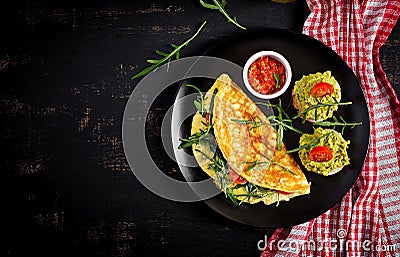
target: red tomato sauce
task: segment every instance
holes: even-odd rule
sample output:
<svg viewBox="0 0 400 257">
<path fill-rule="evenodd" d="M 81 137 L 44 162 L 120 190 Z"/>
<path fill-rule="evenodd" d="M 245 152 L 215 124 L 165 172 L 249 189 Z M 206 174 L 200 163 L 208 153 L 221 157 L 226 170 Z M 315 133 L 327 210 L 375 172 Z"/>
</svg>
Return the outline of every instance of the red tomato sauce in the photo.
<svg viewBox="0 0 400 257">
<path fill-rule="evenodd" d="M 285 83 L 285 68 L 283 64 L 277 60 L 268 56 L 262 56 L 250 65 L 248 73 L 248 79 L 250 84 L 255 91 L 261 94 L 270 94 L 274 93 L 278 91 L 282 88 Z M 279 84 L 277 81 L 276 76 L 280 77 L 279 78 Z"/>
</svg>

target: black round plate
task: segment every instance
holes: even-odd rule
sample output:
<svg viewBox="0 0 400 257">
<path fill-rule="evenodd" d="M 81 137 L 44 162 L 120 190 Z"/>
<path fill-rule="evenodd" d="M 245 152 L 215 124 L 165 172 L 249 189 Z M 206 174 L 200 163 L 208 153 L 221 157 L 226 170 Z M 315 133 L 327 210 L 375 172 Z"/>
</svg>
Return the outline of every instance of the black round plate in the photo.
<svg viewBox="0 0 400 257">
<path fill-rule="evenodd" d="M 267 206 L 262 204 L 234 206 L 222 193 L 204 202 L 214 210 L 228 218 L 241 223 L 261 227 L 280 227 L 296 225 L 310 220 L 322 214 L 331 208 L 342 199 L 352 186 L 358 177 L 363 167 L 369 143 L 370 127 L 369 115 L 365 99 L 359 83 L 351 69 L 333 50 L 316 40 L 303 34 L 277 29 L 267 29 L 263 30 L 251 31 L 231 37 L 216 45 L 206 52 L 205 55 L 222 58 L 233 62 L 243 67 L 247 59 L 256 52 L 263 50 L 274 50 L 284 55 L 288 60 L 292 68 L 293 78 L 289 89 L 280 97 L 284 106 L 290 106 L 287 113 L 292 117 L 298 114 L 291 104 L 291 92 L 295 81 L 301 79 L 302 75 L 330 70 L 340 84 L 342 91 L 342 102 L 352 101 L 352 106 L 341 106 L 335 114 L 338 118 L 340 114 L 347 121 L 362 122 L 362 126 L 357 126 L 353 129 L 345 128 L 344 138 L 351 141 L 348 151 L 351 163 L 338 173 L 334 175 L 326 177 L 309 172 L 302 166 L 297 153 L 292 154 L 311 183 L 311 194 L 294 198 L 287 202 L 281 202 L 279 206 L 273 205 Z M 206 177 L 205 173 L 199 168 L 191 168 L 179 166 L 187 181 L 197 181 Z M 288 149 L 298 148 L 299 135 L 285 130 L 284 142 Z M 178 133 L 180 137 L 187 137 L 190 133 L 191 120 L 186 120 Z M 307 133 L 312 133 L 313 129 L 310 123 L 303 124 L 298 120 L 293 124 Z M 177 99 L 194 92 L 182 85 L 177 92 Z M 205 91 L 212 86 L 213 81 L 206 81 L 199 86 Z M 185 107 L 177 105 L 173 112 L 182 112 Z M 183 151 L 175 149 L 175 155 Z M 181 124 L 179 120 L 171 121 Z M 275 103 L 277 99 L 270 102 Z M 239 85 L 243 85 L 241 80 Z"/>
</svg>

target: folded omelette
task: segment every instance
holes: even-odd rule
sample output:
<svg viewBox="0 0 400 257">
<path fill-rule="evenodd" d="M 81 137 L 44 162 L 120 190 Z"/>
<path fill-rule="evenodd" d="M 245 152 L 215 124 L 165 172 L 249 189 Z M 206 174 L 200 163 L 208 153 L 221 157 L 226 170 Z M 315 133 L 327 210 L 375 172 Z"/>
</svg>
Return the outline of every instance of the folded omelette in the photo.
<svg viewBox="0 0 400 257">
<path fill-rule="evenodd" d="M 286 148 L 283 142 L 279 151 L 277 144 L 277 133 L 264 114 L 258 107 L 231 79 L 227 74 L 222 74 L 206 94 L 203 102 L 204 110 L 209 110 L 207 114 L 197 112 L 193 118 L 191 131 L 192 135 L 202 133 L 202 139 L 192 145 L 194 155 L 202 170 L 214 179 L 217 186 L 235 203 L 248 203 L 252 204 L 262 202 L 267 205 L 288 200 L 296 196 L 308 194 L 310 190 L 310 185 L 301 169 L 292 156 L 286 152 Z"/>
</svg>

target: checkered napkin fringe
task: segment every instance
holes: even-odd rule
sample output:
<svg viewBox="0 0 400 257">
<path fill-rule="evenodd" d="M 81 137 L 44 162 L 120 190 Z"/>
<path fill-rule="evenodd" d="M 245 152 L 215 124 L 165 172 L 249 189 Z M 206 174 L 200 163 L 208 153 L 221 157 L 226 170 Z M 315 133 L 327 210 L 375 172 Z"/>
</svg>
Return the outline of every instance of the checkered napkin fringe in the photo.
<svg viewBox="0 0 400 257">
<path fill-rule="evenodd" d="M 261 254 L 262 257 L 275 256 L 400 256 L 400 185 L 400 104 L 393 89 L 389 83 L 379 61 L 379 49 L 387 39 L 400 14 L 400 0 L 306 0 L 311 12 L 304 25 L 303 33 L 315 38 L 329 46 L 341 56 L 353 70 L 361 84 L 369 108 L 371 124 L 371 133 L 369 149 L 365 164 L 359 178 L 353 187 L 342 200 L 335 207 L 311 221 L 289 228 L 278 228 L 268 242 L 266 250 Z"/>
</svg>

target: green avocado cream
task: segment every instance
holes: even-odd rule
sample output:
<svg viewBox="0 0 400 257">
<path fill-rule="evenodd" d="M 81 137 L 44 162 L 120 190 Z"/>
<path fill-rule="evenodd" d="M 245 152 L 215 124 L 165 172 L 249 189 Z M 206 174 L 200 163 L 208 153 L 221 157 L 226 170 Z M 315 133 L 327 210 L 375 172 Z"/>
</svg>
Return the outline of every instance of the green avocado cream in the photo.
<svg viewBox="0 0 400 257">
<path fill-rule="evenodd" d="M 339 84 L 336 80 L 331 74 L 331 71 L 326 71 L 322 73 L 318 72 L 314 74 L 304 75 L 300 80 L 295 82 L 294 90 L 293 93 L 297 99 L 298 103 L 300 106 L 300 111 L 303 111 L 309 108 L 318 104 L 318 101 L 325 104 L 328 103 L 333 103 L 340 102 L 341 96 L 341 90 Z M 306 114 L 306 118 L 311 120 L 320 121 L 333 117 L 333 112 L 337 110 L 339 106 L 335 105 L 330 107 L 325 106 L 313 109 Z M 334 87 L 334 92 L 330 95 L 326 95 L 320 98 L 316 99 L 311 95 L 311 91 L 314 86 L 320 82 L 325 82 L 330 84 Z"/>
<path fill-rule="evenodd" d="M 347 149 L 350 141 L 345 141 L 341 134 L 331 129 L 327 129 L 317 128 L 314 130 L 314 134 L 303 134 L 300 138 L 299 143 L 300 147 L 305 146 L 304 148 L 299 151 L 299 156 L 302 163 L 307 170 L 326 176 L 337 171 L 346 165 L 350 164 L 350 160 L 347 153 Z M 333 154 L 333 158 L 328 161 L 322 162 L 311 161 L 309 158 L 309 154 L 312 149 L 317 146 L 325 146 L 329 148 Z"/>
</svg>

